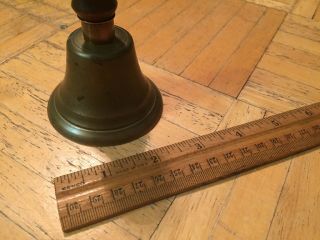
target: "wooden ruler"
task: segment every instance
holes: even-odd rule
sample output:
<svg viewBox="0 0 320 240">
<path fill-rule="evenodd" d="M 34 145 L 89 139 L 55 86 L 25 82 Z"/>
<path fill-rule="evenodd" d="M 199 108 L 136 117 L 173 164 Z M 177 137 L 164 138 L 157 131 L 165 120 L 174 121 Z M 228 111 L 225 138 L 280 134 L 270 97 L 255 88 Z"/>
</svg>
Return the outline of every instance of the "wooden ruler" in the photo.
<svg viewBox="0 0 320 240">
<path fill-rule="evenodd" d="M 59 213 L 63 231 L 68 232 L 154 202 L 185 191 L 198 187 L 261 165 L 266 164 L 315 147 L 320 145 L 320 103 L 312 105 L 227 129 L 142 153 L 55 178 L 54 182 Z"/>
</svg>

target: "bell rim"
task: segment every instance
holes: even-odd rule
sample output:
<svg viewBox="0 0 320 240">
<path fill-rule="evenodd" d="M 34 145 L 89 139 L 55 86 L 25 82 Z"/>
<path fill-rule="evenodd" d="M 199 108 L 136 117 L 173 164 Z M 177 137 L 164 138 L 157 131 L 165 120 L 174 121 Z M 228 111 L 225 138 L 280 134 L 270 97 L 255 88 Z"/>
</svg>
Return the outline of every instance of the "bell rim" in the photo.
<svg viewBox="0 0 320 240">
<path fill-rule="evenodd" d="M 154 103 L 150 109 L 147 114 L 137 121 L 131 123 L 127 126 L 119 128 L 114 129 L 102 130 L 96 130 L 84 128 L 80 126 L 74 124 L 66 119 L 61 115 L 56 107 L 54 98 L 58 86 L 51 95 L 49 100 L 48 105 L 47 111 L 49 120 L 53 127 L 63 136 L 68 139 L 72 141 L 83 145 L 99 147 L 108 146 L 112 146 L 124 144 L 130 142 L 139 138 L 145 135 L 151 131 L 157 124 L 161 118 L 163 110 L 163 105 L 162 98 L 161 94 L 159 90 L 153 82 L 149 80 L 154 91 Z"/>
</svg>

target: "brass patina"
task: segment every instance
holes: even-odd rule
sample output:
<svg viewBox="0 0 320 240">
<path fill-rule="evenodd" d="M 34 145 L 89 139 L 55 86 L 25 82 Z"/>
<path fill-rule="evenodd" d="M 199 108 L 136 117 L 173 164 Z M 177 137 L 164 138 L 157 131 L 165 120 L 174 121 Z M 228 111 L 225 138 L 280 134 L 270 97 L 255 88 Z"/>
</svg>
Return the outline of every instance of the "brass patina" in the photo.
<svg viewBox="0 0 320 240">
<path fill-rule="evenodd" d="M 82 23 L 82 27 L 71 33 L 67 41 L 67 60 L 65 78 L 57 87 L 51 95 L 48 105 L 48 115 L 50 121 L 57 131 L 70 140 L 86 145 L 97 146 L 107 146 L 125 143 L 141 137 L 150 131 L 158 122 L 162 113 L 162 99 L 159 91 L 155 85 L 141 72 L 136 55 L 132 36 L 124 29 L 114 25 L 113 21 L 117 4 L 117 0 L 72 0 L 72 6 Z"/>
</svg>

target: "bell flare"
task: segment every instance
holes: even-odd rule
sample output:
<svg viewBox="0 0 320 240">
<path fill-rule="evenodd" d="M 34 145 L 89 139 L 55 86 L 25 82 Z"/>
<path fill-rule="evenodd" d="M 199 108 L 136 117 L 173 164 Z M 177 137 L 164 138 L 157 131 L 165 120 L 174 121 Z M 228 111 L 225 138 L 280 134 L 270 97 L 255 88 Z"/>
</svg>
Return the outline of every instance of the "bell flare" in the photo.
<svg viewBox="0 0 320 240">
<path fill-rule="evenodd" d="M 48 115 L 50 121 L 57 131 L 71 140 L 82 144 L 94 146 L 108 146 L 122 144 L 138 138 L 149 132 L 158 122 L 162 113 L 162 98 L 158 89 L 150 79 L 143 75 L 136 56 L 133 39 L 129 33 L 122 28 L 115 26 L 113 40 L 104 44 L 96 44 L 86 40 L 81 29 L 75 30 L 69 37 L 67 43 L 67 56 L 66 71 L 64 79 L 53 92 L 48 102 Z"/>
</svg>

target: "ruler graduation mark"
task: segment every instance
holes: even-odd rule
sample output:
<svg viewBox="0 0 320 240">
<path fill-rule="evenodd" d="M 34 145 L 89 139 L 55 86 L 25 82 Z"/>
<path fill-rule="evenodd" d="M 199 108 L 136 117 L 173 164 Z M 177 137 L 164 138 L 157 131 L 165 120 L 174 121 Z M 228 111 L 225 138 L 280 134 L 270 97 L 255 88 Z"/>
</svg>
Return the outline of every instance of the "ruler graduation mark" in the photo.
<svg viewBox="0 0 320 240">
<path fill-rule="evenodd" d="M 54 179 L 55 188 L 58 205 L 58 209 L 63 230 L 67 232 L 114 216 L 159 200 L 232 175 L 287 157 L 294 154 L 320 145 L 320 102 L 312 105 L 227 129 L 135 155 L 59 177 Z"/>
</svg>

